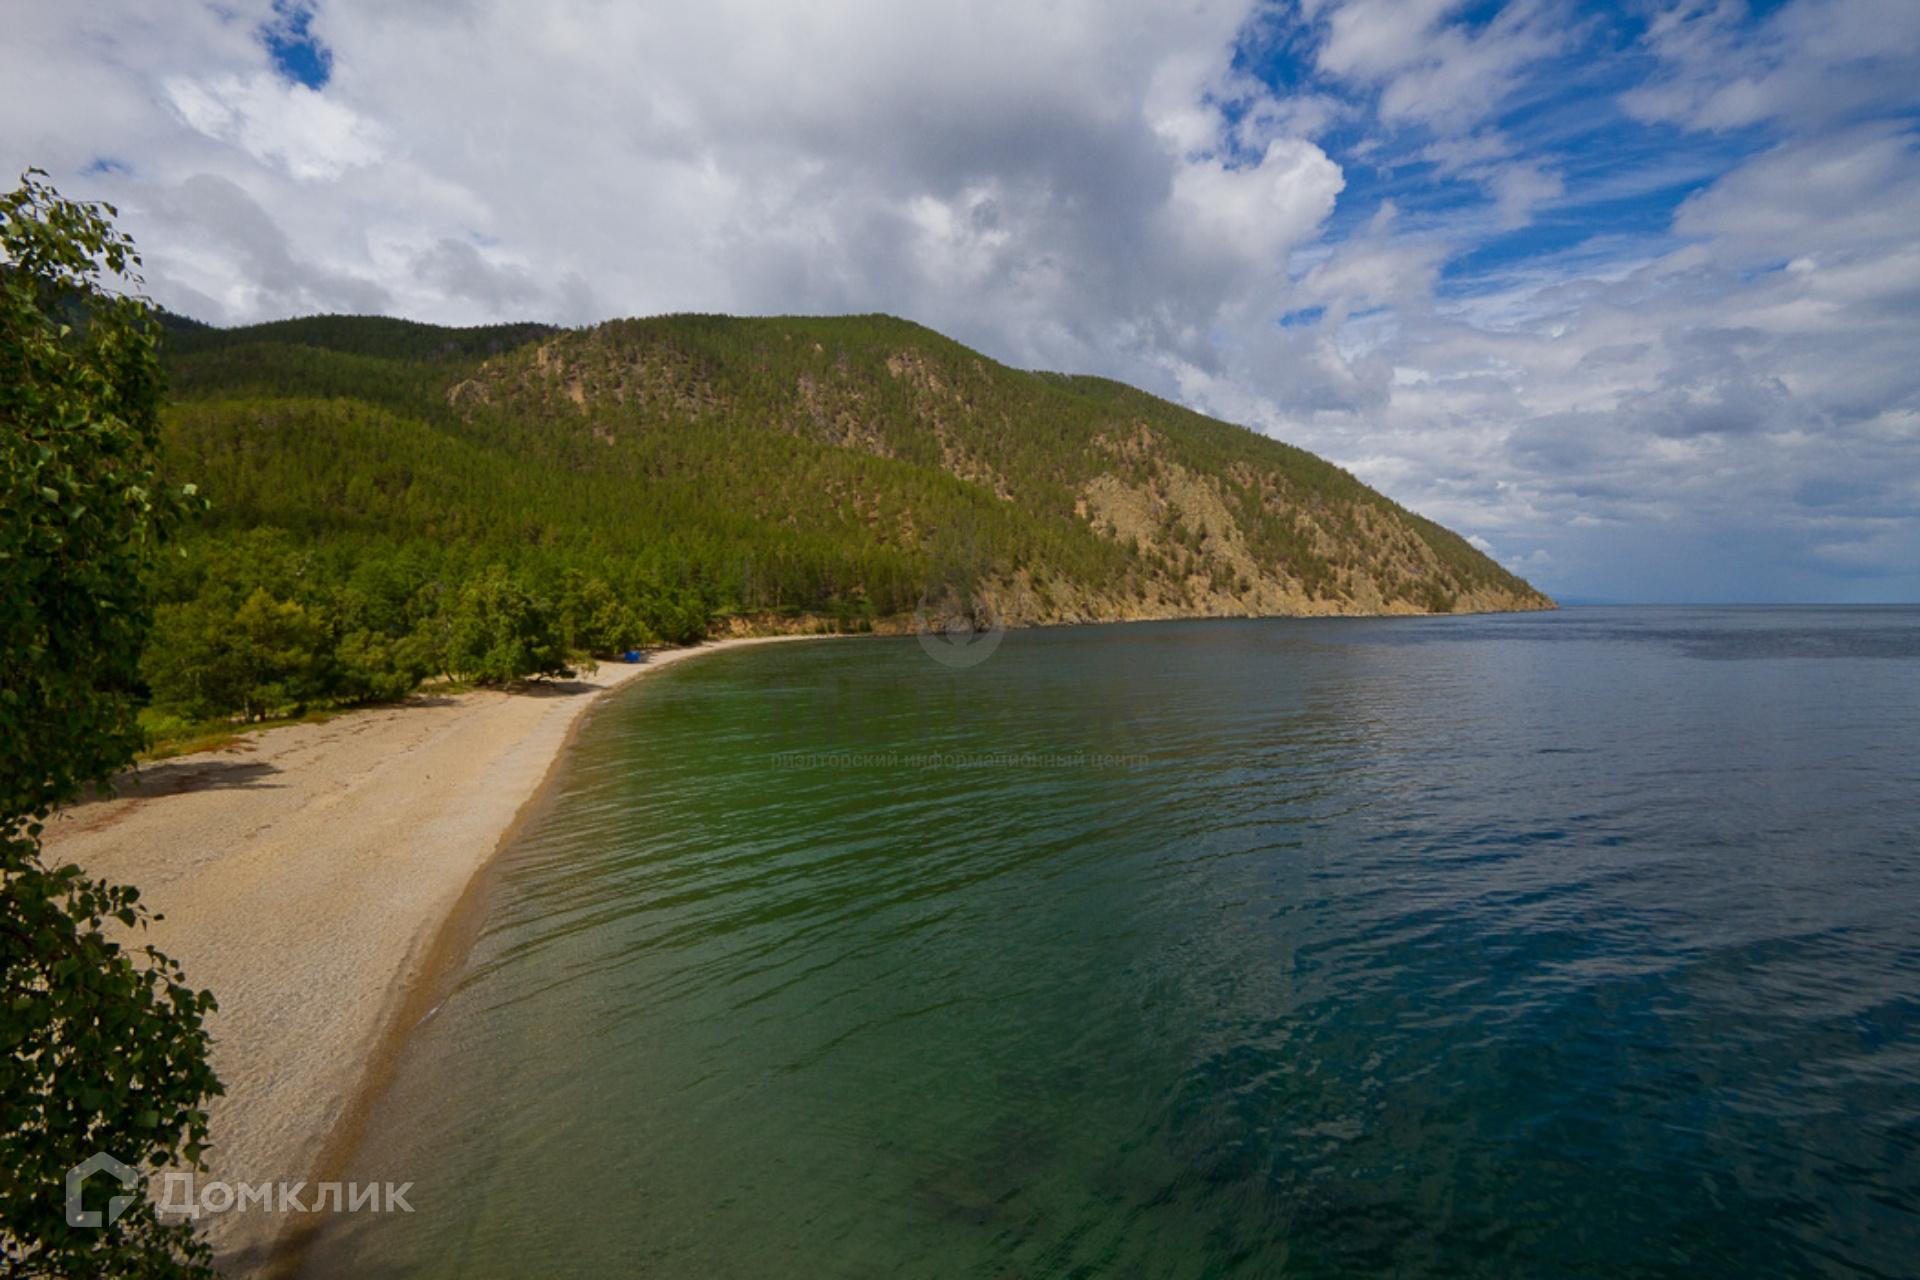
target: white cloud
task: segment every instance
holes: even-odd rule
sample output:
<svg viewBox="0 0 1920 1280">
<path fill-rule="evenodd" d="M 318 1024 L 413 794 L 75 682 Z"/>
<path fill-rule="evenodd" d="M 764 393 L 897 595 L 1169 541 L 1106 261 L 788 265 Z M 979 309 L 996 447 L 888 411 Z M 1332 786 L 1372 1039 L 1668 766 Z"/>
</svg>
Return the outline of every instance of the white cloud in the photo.
<svg viewBox="0 0 1920 1280">
<path fill-rule="evenodd" d="M 1499 225 L 1504 229 L 1513 229 L 1527 224 L 1538 206 L 1562 195 L 1566 189 L 1559 175 L 1533 165 L 1517 164 L 1499 167 L 1488 174 L 1486 180 L 1495 197 Z"/>
<path fill-rule="evenodd" d="M 351 169 L 372 165 L 383 157 L 380 129 L 350 109 L 301 84 L 287 84 L 265 71 L 245 76 L 221 75 L 202 82 L 178 77 L 164 81 L 165 92 L 185 123 L 207 137 L 239 146 L 256 160 L 282 166 L 295 180 L 312 181 L 336 179 Z"/>
<path fill-rule="evenodd" d="M 1323 12 L 1328 33 L 1319 50 L 1319 66 L 1335 74 L 1380 80 L 1433 57 L 1432 41 L 1441 19 L 1461 6 L 1462 0 L 1349 0 Z"/>
<path fill-rule="evenodd" d="M 1272 270 L 1283 265 L 1287 250 L 1313 237 L 1332 210 L 1345 181 L 1340 169 L 1313 143 L 1298 139 L 1281 139 L 1268 144 L 1260 164 L 1230 169 L 1217 160 L 1204 160 L 1183 166 L 1174 178 L 1171 214 L 1200 254 L 1223 252 L 1239 257 L 1247 267 Z"/>
<path fill-rule="evenodd" d="M 1802 127 L 1824 125 L 1893 108 L 1896 115 L 1912 111 L 1915 60 L 1920 54 L 1920 8 L 1906 0 L 1799 0 L 1774 12 L 1757 34 L 1747 29 L 1747 6 L 1740 0 L 1679 0 L 1662 8 L 1651 24 L 1646 45 L 1664 64 L 1663 73 L 1625 95 L 1624 102 L 1640 116 L 1714 130 L 1734 129 L 1786 117 Z"/>
<path fill-rule="evenodd" d="M 169 230 L 167 253 L 149 254 L 148 279 L 155 293 L 189 313 L 221 321 L 237 317 L 325 312 L 378 313 L 392 306 L 391 292 L 377 280 L 350 265 L 317 261 L 304 255 L 255 198 L 234 181 L 203 172 L 177 185 L 146 193 L 148 216 Z"/>
<path fill-rule="evenodd" d="M 1567 40 L 1567 25 L 1553 21 L 1536 0 L 1511 0 L 1481 31 L 1470 33 L 1461 25 L 1444 21 L 1464 7 L 1464 0 L 1345 0 L 1324 10 L 1326 35 L 1317 60 L 1322 71 L 1379 88 L 1381 115 L 1388 120 L 1417 121 L 1444 133 L 1472 129 L 1511 90 L 1524 66 L 1559 49 Z"/>
</svg>

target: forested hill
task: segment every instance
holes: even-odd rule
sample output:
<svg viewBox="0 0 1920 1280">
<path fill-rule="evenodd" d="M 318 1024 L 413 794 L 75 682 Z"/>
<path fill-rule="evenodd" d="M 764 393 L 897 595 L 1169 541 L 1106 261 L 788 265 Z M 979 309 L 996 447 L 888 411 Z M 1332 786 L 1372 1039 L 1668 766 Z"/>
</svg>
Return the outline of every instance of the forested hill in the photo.
<svg viewBox="0 0 1920 1280">
<path fill-rule="evenodd" d="M 877 621 L 909 615 L 931 596 L 959 592 L 1014 623 L 1215 615 L 1350 614 L 1551 608 L 1551 602 L 1449 531 L 1416 516 L 1316 456 L 1107 380 L 1011 370 L 915 324 L 883 316 L 755 319 L 679 315 L 564 332 L 530 324 L 456 330 L 374 317 L 317 317 L 228 330 L 170 321 L 167 346 L 173 401 L 165 422 L 169 470 L 211 500 L 198 537 L 229 557 L 242 542 L 306 549 L 343 573 L 354 556 L 410 556 L 416 572 L 470 574 L 497 563 L 537 587 L 574 568 L 632 596 L 658 589 L 710 615 L 804 613 Z"/>
</svg>

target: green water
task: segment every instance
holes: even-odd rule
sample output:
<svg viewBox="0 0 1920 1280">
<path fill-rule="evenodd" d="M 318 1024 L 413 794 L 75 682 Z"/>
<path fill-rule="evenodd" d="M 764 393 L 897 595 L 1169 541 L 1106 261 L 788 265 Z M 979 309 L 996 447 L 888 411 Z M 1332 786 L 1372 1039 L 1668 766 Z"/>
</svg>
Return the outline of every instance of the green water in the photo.
<svg viewBox="0 0 1920 1280">
<path fill-rule="evenodd" d="M 955 672 L 907 640 L 859 639 L 736 651 L 677 666 L 608 701 L 582 734 L 558 804 L 507 853 L 479 940 L 451 995 L 413 1037 L 347 1177 L 412 1182 L 413 1215 L 336 1217 L 307 1262 L 310 1276 L 551 1276 L 1902 1275 L 1920 1258 L 1920 848 L 1920 778 L 1910 746 L 1920 715 L 1920 611 L 1574 611 L 1538 618 L 1164 624 L 1012 633 L 987 663 Z"/>
</svg>

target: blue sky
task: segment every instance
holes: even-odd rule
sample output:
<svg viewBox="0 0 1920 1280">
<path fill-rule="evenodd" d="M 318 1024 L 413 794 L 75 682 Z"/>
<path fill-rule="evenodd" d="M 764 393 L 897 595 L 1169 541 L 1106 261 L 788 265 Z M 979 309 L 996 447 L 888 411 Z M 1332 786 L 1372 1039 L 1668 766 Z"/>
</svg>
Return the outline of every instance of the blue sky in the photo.
<svg viewBox="0 0 1920 1280">
<path fill-rule="evenodd" d="M 1586 4 L 1564 9 L 1564 43 L 1527 61 L 1477 129 L 1498 136 L 1502 159 L 1548 169 L 1558 188 L 1518 222 L 1502 217 L 1497 193 L 1477 174 L 1433 154 L 1448 138 L 1418 118 L 1382 121 L 1379 88 L 1318 71 L 1316 31 L 1292 6 L 1267 9 L 1236 45 L 1236 66 L 1275 93 L 1324 95 L 1338 103 L 1345 119 L 1315 138 L 1346 175 L 1346 186 L 1326 228 L 1326 239 L 1339 240 L 1362 228 L 1386 201 L 1398 208 L 1403 230 L 1447 237 L 1451 246 L 1437 285 L 1441 297 L 1500 291 L 1532 269 L 1565 272 L 1667 247 L 1675 212 L 1683 201 L 1777 141 L 1780 132 L 1759 123 L 1731 129 L 1693 130 L 1669 120 L 1637 118 L 1621 98 L 1661 71 L 1649 45 L 1652 5 Z M 1521 6 L 1482 2 L 1458 7 L 1456 26 L 1487 39 L 1489 24 Z M 1751 5 L 1730 24 L 1752 37 L 1775 4 Z"/>
<path fill-rule="evenodd" d="M 655 0 L 185 0 L 162 15 L 129 0 L 14 8 L 0 62 L 0 163 L 48 168 L 65 191 L 115 200 L 147 253 L 149 291 L 167 306 L 222 323 L 340 309 L 463 323 L 522 316 L 572 324 L 660 311 L 891 312 L 923 321 L 1010 363 L 1113 375 L 1325 454 L 1565 598 L 1672 601 L 1916 601 L 1920 594 L 1920 5 L 1910 0 L 1010 0 L 713 0 L 698 7 Z"/>
<path fill-rule="evenodd" d="M 261 44 L 275 71 L 288 83 L 316 91 L 324 89 L 332 74 L 332 51 L 313 29 L 314 10 L 309 6 L 295 3 L 291 0 L 276 0 L 271 17 L 260 25 L 258 32 Z"/>
</svg>

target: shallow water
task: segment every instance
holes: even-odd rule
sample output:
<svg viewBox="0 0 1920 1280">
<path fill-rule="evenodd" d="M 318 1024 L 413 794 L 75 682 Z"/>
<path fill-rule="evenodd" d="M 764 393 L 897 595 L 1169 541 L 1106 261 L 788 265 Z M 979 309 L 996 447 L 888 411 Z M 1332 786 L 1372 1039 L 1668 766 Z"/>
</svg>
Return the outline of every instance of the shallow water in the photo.
<svg viewBox="0 0 1920 1280">
<path fill-rule="evenodd" d="M 506 853 L 481 936 L 452 993 L 410 1042 L 346 1177 L 413 1182 L 411 1215 L 336 1217 L 308 1260 L 310 1276 L 1888 1276 L 1920 1274 L 1920 609 L 1592 609 L 1480 618 L 1172 623 L 1015 632 L 981 666 L 951 671 L 905 638 L 788 645 L 707 657 L 648 679 L 607 703 L 583 732 L 559 802 Z"/>
</svg>

